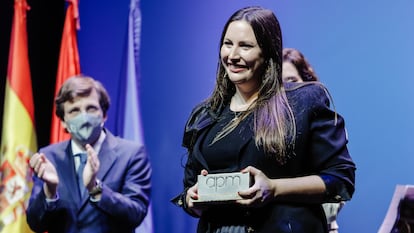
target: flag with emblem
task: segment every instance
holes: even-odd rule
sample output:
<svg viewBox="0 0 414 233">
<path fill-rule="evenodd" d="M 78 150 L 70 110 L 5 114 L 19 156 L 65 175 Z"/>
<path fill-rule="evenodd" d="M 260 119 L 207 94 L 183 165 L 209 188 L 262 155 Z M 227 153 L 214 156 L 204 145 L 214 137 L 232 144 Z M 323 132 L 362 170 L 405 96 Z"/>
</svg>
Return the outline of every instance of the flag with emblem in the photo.
<svg viewBox="0 0 414 233">
<path fill-rule="evenodd" d="M 30 157 L 37 149 L 37 145 L 34 122 L 34 108 L 32 92 L 31 77 L 28 56 L 26 20 L 26 13 L 29 8 L 26 0 L 14 0 L 14 12 L 11 35 L 8 65 L 4 98 L 4 106 L 2 136 L 0 156 L 0 233 L 15 233 L 32 232 L 26 222 L 26 217 L 25 212 L 28 202 L 33 184 L 31 180 L 31 171 L 29 167 L 29 161 Z"/>
</svg>

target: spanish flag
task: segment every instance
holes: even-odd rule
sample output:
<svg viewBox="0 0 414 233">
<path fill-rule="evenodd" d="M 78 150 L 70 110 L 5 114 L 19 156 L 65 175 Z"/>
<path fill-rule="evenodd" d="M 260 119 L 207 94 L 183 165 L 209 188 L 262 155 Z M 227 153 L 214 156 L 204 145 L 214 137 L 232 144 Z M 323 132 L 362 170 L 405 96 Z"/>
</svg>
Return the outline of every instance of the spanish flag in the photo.
<svg viewBox="0 0 414 233">
<path fill-rule="evenodd" d="M 79 18 L 78 4 L 78 0 L 66 0 L 68 4 L 67 6 L 64 26 L 62 36 L 58 68 L 55 91 L 55 96 L 56 96 L 62 84 L 70 77 L 75 75 L 80 74 L 80 62 L 77 41 L 77 31 L 80 27 Z M 51 129 L 50 143 L 54 143 L 69 139 L 70 137 L 69 133 L 65 132 L 65 130 L 61 124 L 61 120 L 55 115 L 56 108 L 54 104 L 53 107 Z"/>
<path fill-rule="evenodd" d="M 29 166 L 29 161 L 30 157 L 37 149 L 37 145 L 34 122 L 34 109 L 30 71 L 28 56 L 26 21 L 26 11 L 30 8 L 25 0 L 14 0 L 14 12 L 11 36 L 7 77 L 5 90 L 3 124 L 0 159 L 0 233 L 13 233 L 32 232 L 26 222 L 26 217 L 25 212 L 32 188 L 31 173 Z"/>
</svg>

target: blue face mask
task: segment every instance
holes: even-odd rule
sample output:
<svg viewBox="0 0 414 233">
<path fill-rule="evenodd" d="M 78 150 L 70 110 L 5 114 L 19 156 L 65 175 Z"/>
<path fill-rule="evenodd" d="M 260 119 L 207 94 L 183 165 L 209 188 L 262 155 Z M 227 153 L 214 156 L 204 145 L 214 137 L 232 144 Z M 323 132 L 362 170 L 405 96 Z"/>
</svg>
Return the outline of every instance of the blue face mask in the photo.
<svg viewBox="0 0 414 233">
<path fill-rule="evenodd" d="M 84 146 L 87 144 L 91 144 L 95 142 L 99 138 L 102 128 L 102 116 L 85 113 L 80 113 L 75 117 L 71 119 L 66 121 L 67 127 L 68 132 L 71 134 L 72 138 Z"/>
</svg>

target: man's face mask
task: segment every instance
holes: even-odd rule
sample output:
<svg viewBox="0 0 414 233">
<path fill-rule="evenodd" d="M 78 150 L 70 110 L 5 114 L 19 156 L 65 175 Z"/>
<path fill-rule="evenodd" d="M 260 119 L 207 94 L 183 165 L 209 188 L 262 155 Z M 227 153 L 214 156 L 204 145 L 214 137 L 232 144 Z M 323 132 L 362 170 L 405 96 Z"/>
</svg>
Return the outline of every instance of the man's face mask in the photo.
<svg viewBox="0 0 414 233">
<path fill-rule="evenodd" d="M 85 113 L 80 113 L 75 117 L 66 121 L 67 127 L 68 132 L 72 135 L 73 138 L 84 146 L 87 144 L 91 144 L 95 142 L 98 138 L 102 129 L 102 116 L 98 115 L 91 114 Z"/>
</svg>

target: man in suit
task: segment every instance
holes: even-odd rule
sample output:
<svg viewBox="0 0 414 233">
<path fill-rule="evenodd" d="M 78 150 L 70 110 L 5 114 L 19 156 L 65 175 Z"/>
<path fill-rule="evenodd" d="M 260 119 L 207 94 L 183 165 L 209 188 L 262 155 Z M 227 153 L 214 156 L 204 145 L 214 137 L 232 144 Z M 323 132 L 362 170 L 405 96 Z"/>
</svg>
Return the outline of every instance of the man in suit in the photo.
<svg viewBox="0 0 414 233">
<path fill-rule="evenodd" d="M 86 76 L 76 76 L 67 80 L 61 87 L 55 100 L 57 116 L 61 119 L 62 124 L 71 136 L 71 139 L 45 147 L 31 157 L 30 164 L 34 172 L 34 184 L 27 212 L 27 221 L 32 230 L 38 232 L 81 233 L 107 233 L 132 232 L 142 221 L 146 214 L 150 199 L 151 180 L 151 166 L 143 145 L 114 136 L 109 130 L 104 127 L 110 102 L 107 92 L 100 82 Z"/>
</svg>

